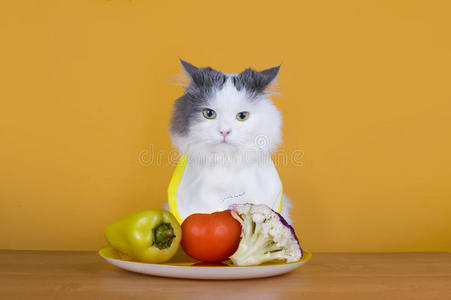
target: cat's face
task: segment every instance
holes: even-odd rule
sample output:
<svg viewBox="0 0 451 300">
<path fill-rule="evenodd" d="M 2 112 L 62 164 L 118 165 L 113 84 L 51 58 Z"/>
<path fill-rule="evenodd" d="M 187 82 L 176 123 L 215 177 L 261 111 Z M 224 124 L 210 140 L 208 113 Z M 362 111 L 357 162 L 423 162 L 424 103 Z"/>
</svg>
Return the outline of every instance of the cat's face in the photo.
<svg viewBox="0 0 451 300">
<path fill-rule="evenodd" d="M 275 150 L 281 139 L 281 118 L 280 113 L 264 92 L 265 88 L 277 77 L 278 67 L 259 72 L 250 69 L 238 74 L 227 74 L 208 68 L 197 68 L 182 60 L 185 70 L 192 79 L 183 96 L 177 99 L 171 122 L 171 136 L 174 143 L 182 153 L 192 156 L 231 155 L 242 154 L 250 156 L 256 153 L 268 153 Z"/>
</svg>

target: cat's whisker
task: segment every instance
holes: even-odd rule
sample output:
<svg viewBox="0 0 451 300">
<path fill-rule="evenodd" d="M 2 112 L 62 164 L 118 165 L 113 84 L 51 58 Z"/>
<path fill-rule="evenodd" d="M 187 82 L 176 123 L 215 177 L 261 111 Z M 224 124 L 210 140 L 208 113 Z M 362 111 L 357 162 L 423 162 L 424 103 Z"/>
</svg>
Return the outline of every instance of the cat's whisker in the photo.
<svg viewBox="0 0 451 300">
<path fill-rule="evenodd" d="M 185 88 L 189 86 L 190 82 L 190 78 L 184 73 L 180 73 L 168 78 L 164 81 L 167 81 L 165 82 L 171 85 L 185 87 Z"/>
</svg>

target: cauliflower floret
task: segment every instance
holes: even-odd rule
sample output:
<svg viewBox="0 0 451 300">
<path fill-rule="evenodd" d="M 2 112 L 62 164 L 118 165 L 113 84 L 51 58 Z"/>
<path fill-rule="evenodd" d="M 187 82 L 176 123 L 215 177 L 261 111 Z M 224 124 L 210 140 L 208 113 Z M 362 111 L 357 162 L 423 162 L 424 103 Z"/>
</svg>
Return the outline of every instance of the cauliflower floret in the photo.
<svg viewBox="0 0 451 300">
<path fill-rule="evenodd" d="M 242 226 L 241 239 L 238 249 L 230 258 L 235 265 L 256 265 L 275 260 L 279 260 L 287 262 L 299 261 L 302 257 L 302 250 L 293 228 L 285 221 L 283 217 L 264 204 L 257 205 L 251 204 L 238 204 L 233 207 L 232 212 L 232 216 L 240 222 Z"/>
</svg>

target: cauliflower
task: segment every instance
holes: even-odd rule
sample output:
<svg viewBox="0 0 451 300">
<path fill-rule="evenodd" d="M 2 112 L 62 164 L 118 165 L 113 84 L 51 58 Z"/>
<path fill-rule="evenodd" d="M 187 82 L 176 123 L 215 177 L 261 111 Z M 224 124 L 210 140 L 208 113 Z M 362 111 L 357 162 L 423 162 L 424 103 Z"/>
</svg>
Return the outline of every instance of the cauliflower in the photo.
<svg viewBox="0 0 451 300">
<path fill-rule="evenodd" d="M 231 215 L 242 224 L 241 239 L 237 250 L 230 258 L 233 264 L 242 266 L 251 265 L 256 265 L 275 260 L 290 262 L 299 261 L 302 257 L 302 250 L 293 228 L 288 224 L 282 216 L 274 211 L 266 205 L 242 204 L 232 205 Z"/>
</svg>

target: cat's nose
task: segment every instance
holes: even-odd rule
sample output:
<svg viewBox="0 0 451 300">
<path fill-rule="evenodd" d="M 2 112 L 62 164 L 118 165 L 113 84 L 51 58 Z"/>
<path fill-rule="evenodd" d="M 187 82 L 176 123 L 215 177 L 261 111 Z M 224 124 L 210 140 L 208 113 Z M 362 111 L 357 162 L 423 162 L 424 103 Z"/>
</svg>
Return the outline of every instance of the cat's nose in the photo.
<svg viewBox="0 0 451 300">
<path fill-rule="evenodd" d="M 225 131 L 222 130 L 218 132 L 220 132 L 220 133 L 224 138 L 231 133 L 231 130 Z"/>
</svg>

